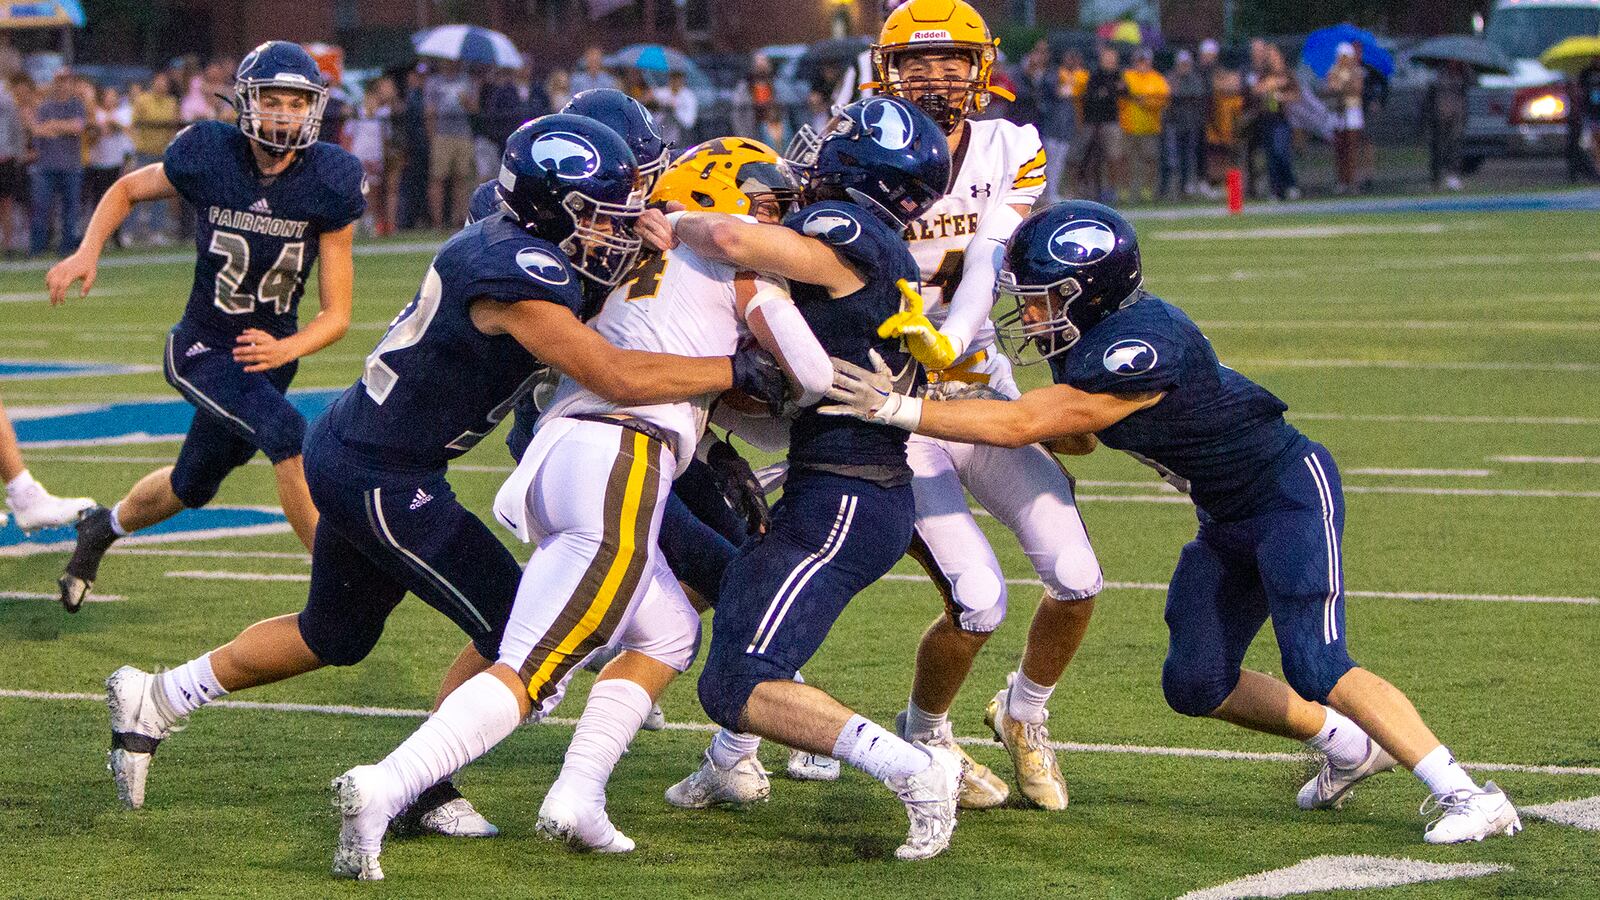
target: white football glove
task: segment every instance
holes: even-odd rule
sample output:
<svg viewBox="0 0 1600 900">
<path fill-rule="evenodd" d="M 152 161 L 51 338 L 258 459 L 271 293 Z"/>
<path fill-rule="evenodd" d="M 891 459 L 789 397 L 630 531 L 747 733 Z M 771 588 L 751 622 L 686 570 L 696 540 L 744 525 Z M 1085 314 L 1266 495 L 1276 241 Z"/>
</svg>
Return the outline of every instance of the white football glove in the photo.
<svg viewBox="0 0 1600 900">
<path fill-rule="evenodd" d="M 984 399 L 1009 401 L 1010 398 L 986 384 L 967 382 L 956 380 L 947 380 L 926 384 L 921 395 L 924 399 L 938 401 Z"/>
<path fill-rule="evenodd" d="M 821 414 L 850 416 L 866 421 L 913 431 L 920 422 L 922 400 L 899 393 L 895 390 L 893 373 L 874 349 L 868 353 L 874 369 L 869 370 L 835 357 L 829 357 L 834 370 L 833 387 L 826 393 L 826 398 L 837 402 L 819 407 Z"/>
</svg>

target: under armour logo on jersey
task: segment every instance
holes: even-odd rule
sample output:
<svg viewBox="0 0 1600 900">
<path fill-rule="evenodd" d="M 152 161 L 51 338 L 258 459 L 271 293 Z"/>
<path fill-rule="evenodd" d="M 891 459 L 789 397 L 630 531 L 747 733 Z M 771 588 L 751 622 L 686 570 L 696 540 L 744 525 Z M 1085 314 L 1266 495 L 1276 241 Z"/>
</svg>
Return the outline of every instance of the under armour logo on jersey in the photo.
<svg viewBox="0 0 1600 900">
<path fill-rule="evenodd" d="M 415 511 L 432 500 L 433 496 L 425 492 L 422 488 L 418 488 L 414 497 L 409 505 L 410 510 Z"/>
<path fill-rule="evenodd" d="M 557 131 L 541 136 L 531 146 L 529 152 L 533 163 L 565 180 L 576 180 L 586 178 L 594 174 L 600 168 L 600 155 L 586 137 L 570 132 Z"/>
<path fill-rule="evenodd" d="M 981 196 L 986 197 L 992 196 L 992 184 L 986 183 L 980 186 L 976 184 L 970 185 L 971 194 L 973 198 L 977 198 Z"/>
<path fill-rule="evenodd" d="M 860 224 L 853 218 L 842 213 L 820 210 L 806 219 L 802 224 L 801 231 L 805 235 L 818 238 L 830 244 L 842 245 L 852 243 L 860 235 Z"/>
<path fill-rule="evenodd" d="M 531 277 L 554 286 L 566 285 L 571 279 L 571 274 L 566 264 L 551 253 L 540 248 L 528 247 L 517 252 L 516 263 Z"/>
<path fill-rule="evenodd" d="M 1118 375 L 1129 376 L 1147 372 L 1154 368 L 1158 360 L 1157 352 L 1151 345 L 1141 340 L 1133 339 L 1125 339 L 1112 344 L 1103 354 L 1103 364 L 1108 371 Z"/>
<path fill-rule="evenodd" d="M 887 100 L 869 101 L 863 113 L 862 118 L 873 140 L 885 149 L 896 151 L 906 148 L 911 141 L 913 129 L 911 117 L 899 106 Z"/>
<path fill-rule="evenodd" d="M 1066 265 L 1085 265 L 1095 263 L 1109 255 L 1116 246 L 1116 237 L 1110 227 L 1101 222 L 1093 220 L 1074 220 L 1061 225 L 1050 237 L 1047 248 L 1053 258 Z"/>
<path fill-rule="evenodd" d="M 256 214 L 269 215 L 272 213 L 270 206 L 265 198 L 260 198 L 249 207 L 249 211 Z"/>
<path fill-rule="evenodd" d="M 196 340 L 185 352 L 185 358 L 191 358 L 201 354 L 207 352 L 211 349 L 202 342 Z"/>
</svg>

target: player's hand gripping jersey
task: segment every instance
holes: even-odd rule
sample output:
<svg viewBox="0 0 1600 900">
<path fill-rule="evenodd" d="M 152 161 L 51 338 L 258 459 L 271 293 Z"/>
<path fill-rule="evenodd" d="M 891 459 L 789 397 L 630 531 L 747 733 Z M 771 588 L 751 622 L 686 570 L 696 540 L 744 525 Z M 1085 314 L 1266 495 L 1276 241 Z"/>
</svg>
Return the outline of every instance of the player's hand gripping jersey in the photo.
<svg viewBox="0 0 1600 900">
<path fill-rule="evenodd" d="M 583 301 L 580 279 L 558 247 L 531 234 L 506 216 L 496 215 L 466 228 L 450 239 L 436 256 L 415 299 L 393 320 L 385 337 L 366 359 L 361 380 L 345 392 L 328 413 L 333 431 L 346 446 L 395 465 L 436 468 L 467 451 L 495 427 L 544 367 L 510 335 L 486 335 L 473 325 L 468 306 L 478 298 L 501 302 L 551 302 L 581 313 Z"/>
<path fill-rule="evenodd" d="M 248 137 L 231 124 L 205 120 L 182 130 L 165 150 L 163 172 L 179 194 L 195 208 L 198 261 L 182 325 L 229 347 L 235 335 L 254 327 L 281 339 L 297 331 L 297 308 L 306 276 L 318 256 L 320 236 L 354 223 L 365 212 L 365 185 L 360 161 L 338 146 L 320 141 L 300 151 L 287 169 L 275 177 L 263 178 L 256 167 Z"/>
</svg>

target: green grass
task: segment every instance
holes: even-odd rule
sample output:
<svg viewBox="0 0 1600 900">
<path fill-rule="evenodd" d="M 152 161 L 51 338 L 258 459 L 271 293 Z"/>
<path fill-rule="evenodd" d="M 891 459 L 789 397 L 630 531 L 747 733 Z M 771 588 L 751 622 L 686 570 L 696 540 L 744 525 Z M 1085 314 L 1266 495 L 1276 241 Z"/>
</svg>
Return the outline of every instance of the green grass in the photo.
<svg viewBox="0 0 1600 900">
<path fill-rule="evenodd" d="M 836 786 L 775 781 L 774 801 L 750 812 L 681 813 L 663 804 L 661 791 L 696 765 L 706 735 L 688 730 L 641 735 L 610 786 L 611 815 L 641 846 L 631 858 L 574 857 L 537 839 L 532 821 L 571 732 L 558 725 L 523 729 L 462 777 L 463 788 L 506 833 L 497 841 L 394 841 L 385 852 L 386 885 L 340 885 L 325 874 L 337 825 L 323 792 L 330 776 L 388 752 L 416 721 L 232 709 L 205 710 L 159 753 L 145 811 L 120 810 L 104 769 L 105 709 L 97 702 L 0 699 L 0 895 L 11 896 L 608 896 L 1172 896 L 1323 854 L 1365 853 L 1425 860 L 1506 862 L 1511 873 L 1379 892 L 1397 897 L 1600 896 L 1596 835 L 1530 819 L 1522 836 L 1465 847 L 1427 847 L 1415 809 L 1425 790 L 1404 774 L 1377 779 L 1339 813 L 1299 814 L 1291 796 L 1306 772 L 1300 764 L 1082 751 L 1062 754 L 1074 801 L 1062 815 L 1015 809 L 963 815 L 952 850 L 929 864 L 894 864 L 904 816 L 884 790 L 850 770 Z M 1388 486 L 1567 493 L 1598 490 L 1597 466 L 1500 463 L 1490 456 L 1600 456 L 1600 247 L 1591 213 L 1304 218 L 1142 225 L 1149 285 L 1205 326 L 1223 359 L 1280 394 L 1304 430 L 1333 449 L 1349 488 Z M 1463 760 L 1600 767 L 1600 723 L 1590 695 L 1600 679 L 1600 606 L 1351 598 L 1349 638 L 1356 659 L 1400 685 Z M 1600 499 L 1577 496 L 1481 496 L 1350 491 L 1345 551 L 1350 590 L 1595 597 Z M 174 569 L 305 573 L 301 560 L 112 555 L 99 587 L 129 598 L 64 617 L 52 603 L 0 601 L 0 688 L 92 693 L 118 664 L 173 665 L 230 638 L 251 621 L 300 607 L 303 583 L 200 581 L 164 577 Z M 1287 742 L 1168 712 L 1157 684 L 1165 642 L 1159 591 L 1112 588 L 1103 595 L 1090 635 L 1052 703 L 1054 737 L 1079 743 L 1283 752 Z M 1 305 L 0 356 L 153 363 L 190 283 L 185 263 L 103 268 L 97 297 L 57 310 L 24 302 Z M 925 583 L 886 581 L 855 600 L 806 676 L 882 722 L 905 702 L 915 640 L 938 606 Z M 1096 498 L 1160 493 L 1147 469 L 1105 450 L 1072 463 L 1108 579 L 1164 583 L 1195 522 L 1188 506 Z M 408 600 L 367 663 L 252 692 L 239 699 L 425 708 L 461 638 L 442 616 Z M 422 275 L 425 253 L 358 257 L 356 326 L 345 342 L 302 364 L 298 387 L 342 387 Z M 984 652 L 953 714 L 958 734 L 979 736 L 983 703 L 1015 663 L 1037 593 L 1015 585 L 1012 617 Z M 14 407 L 170 394 L 159 373 L 6 383 L 0 393 Z M 74 462 L 94 449 L 35 451 L 31 467 L 54 490 L 114 499 L 153 464 Z M 1506 772 L 1492 774 L 1522 806 L 1600 794 L 1597 777 Z M 1317 237 L 1172 240 L 1167 234 L 1255 226 L 1371 226 L 1408 232 Z M 61 558 L 0 559 L 0 590 L 50 590 Z M 223 487 L 218 503 L 275 504 L 269 469 L 246 467 Z M 468 507 L 486 512 L 501 475 L 459 472 L 452 480 Z M 690 674 L 663 698 L 670 721 L 703 723 Z M 295 552 L 292 536 L 173 545 L 180 549 Z M 1493 469 L 1490 477 L 1355 474 L 1361 468 Z M 1012 539 L 985 520 L 1009 575 L 1031 577 Z M 39 275 L 3 273 L 0 295 L 39 290 Z M 507 463 L 497 436 L 464 459 L 483 466 Z M 1272 637 L 1261 635 L 1249 664 L 1278 671 Z M 175 443 L 115 448 L 117 455 L 171 457 Z M 973 753 L 1005 774 L 1010 767 L 999 748 L 978 746 Z M 563 714 L 576 715 L 587 684 L 583 676 Z M 1495 422 L 1510 417 L 1559 418 L 1569 424 Z M 1422 368 L 1452 362 L 1511 367 Z"/>
</svg>

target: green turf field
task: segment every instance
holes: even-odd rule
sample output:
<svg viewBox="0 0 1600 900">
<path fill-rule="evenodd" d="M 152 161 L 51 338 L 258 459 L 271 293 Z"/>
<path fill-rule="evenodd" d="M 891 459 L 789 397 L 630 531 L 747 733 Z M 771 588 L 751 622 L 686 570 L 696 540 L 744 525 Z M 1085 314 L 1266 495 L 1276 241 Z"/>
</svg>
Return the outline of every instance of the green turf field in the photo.
<svg viewBox="0 0 1600 900">
<path fill-rule="evenodd" d="M 1286 742 L 1170 713 L 1158 689 L 1165 638 L 1159 590 L 1195 525 L 1192 509 L 1131 459 L 1104 450 L 1073 463 L 1086 519 L 1110 581 L 1085 644 L 1053 700 L 1052 736 L 1082 746 L 1061 754 L 1073 801 L 1064 814 L 1011 809 L 963 815 L 949 853 L 927 864 L 894 863 L 905 817 L 889 793 L 852 770 L 833 786 L 775 780 L 773 801 L 749 812 L 684 813 L 665 806 L 662 790 L 696 766 L 706 739 L 690 673 L 662 701 L 677 730 L 641 735 L 610 786 L 611 817 L 640 844 L 631 858 L 574 857 L 536 837 L 534 816 L 572 730 L 561 724 L 524 728 L 460 779 L 463 789 L 505 833 L 494 841 L 409 840 L 386 847 L 384 885 L 338 884 L 326 874 L 337 827 L 324 788 L 344 768 L 379 758 L 413 729 L 416 719 L 241 708 L 207 708 L 160 750 L 142 812 L 120 809 L 103 762 L 108 739 L 104 704 L 85 699 L 0 697 L 0 895 L 22 897 L 250 896 L 829 897 L 1172 897 L 1318 856 L 1350 854 L 1509 865 L 1498 875 L 1388 889 L 1388 897 L 1600 897 L 1600 844 L 1595 833 L 1525 817 L 1523 835 L 1459 848 L 1422 844 L 1421 785 L 1402 773 L 1375 779 L 1340 813 L 1300 814 L 1293 802 L 1307 763 L 1248 755 L 1296 751 Z M 1600 795 L 1600 719 L 1592 699 L 1600 668 L 1600 243 L 1592 212 L 1146 222 L 1141 228 L 1149 287 L 1192 313 L 1227 362 L 1288 401 L 1294 421 L 1336 454 L 1348 494 L 1346 570 L 1352 655 L 1404 689 L 1461 759 L 1511 767 L 1490 773 L 1522 807 Z M 228 639 L 253 620 L 299 609 L 308 565 L 291 534 L 146 546 L 109 556 L 96 589 L 125 597 L 66 617 L 52 601 L 0 600 L 0 689 L 92 696 L 117 665 L 172 666 Z M 0 272 L 0 359 L 66 359 L 154 365 L 190 284 L 185 262 L 102 267 L 96 297 L 57 310 L 27 296 L 42 289 L 41 273 Z M 939 608 L 935 594 L 910 565 L 855 600 L 806 677 L 884 723 L 905 703 L 916 637 Z M 369 661 L 232 699 L 416 710 L 426 706 L 462 638 L 444 618 L 408 600 Z M 342 343 L 303 363 L 297 387 L 343 387 L 420 279 L 427 253 L 382 253 L 357 257 L 356 325 Z M 115 500 L 138 477 L 176 453 L 175 442 L 31 451 L 31 468 L 56 492 Z M 983 654 L 952 716 L 958 735 L 982 737 L 982 708 L 1016 661 L 1037 594 L 1013 539 L 991 530 L 1013 585 L 1012 617 Z M 174 396 L 155 373 L 0 382 L 8 408 Z M 497 434 L 467 456 L 453 483 L 467 505 L 484 513 L 509 464 Z M 52 591 L 62 554 L 0 557 L 0 591 Z M 270 469 L 244 468 L 222 489 L 218 504 L 275 505 Z M 1278 671 L 1271 633 L 1259 638 L 1249 664 Z M 176 577 L 182 572 L 278 574 L 282 581 Z M 1004 775 L 1011 767 L 997 745 L 970 748 Z M 576 716 L 589 676 L 582 674 L 562 715 Z M 1177 747 L 1247 755 L 1162 753 Z"/>
</svg>

